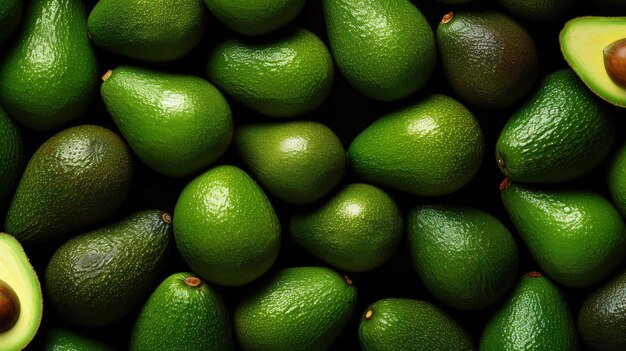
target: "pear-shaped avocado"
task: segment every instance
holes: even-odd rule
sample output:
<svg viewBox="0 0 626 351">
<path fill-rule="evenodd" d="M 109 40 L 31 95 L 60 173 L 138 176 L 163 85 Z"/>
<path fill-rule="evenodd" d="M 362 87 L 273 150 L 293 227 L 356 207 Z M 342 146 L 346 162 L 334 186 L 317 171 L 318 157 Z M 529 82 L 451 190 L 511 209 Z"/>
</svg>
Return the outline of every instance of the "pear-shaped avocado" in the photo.
<svg viewBox="0 0 626 351">
<path fill-rule="evenodd" d="M 0 217 L 1 219 L 18 182 L 25 163 L 25 155 L 24 146 L 20 132 L 18 128 L 1 106 L 0 109 L 0 200 Z"/>
<path fill-rule="evenodd" d="M 446 78 L 454 91 L 467 103 L 486 109 L 500 109 L 510 106 L 522 98 L 535 82 L 538 72 L 538 58 L 537 49 L 533 40 L 524 27 L 506 15 L 495 11 L 484 11 L 480 12 L 467 12 L 449 13 L 444 16 L 437 29 L 437 39 L 441 60 Z"/>
<path fill-rule="evenodd" d="M 447 194 L 458 190 L 470 181 L 478 171 L 483 158 L 484 139 L 480 126 L 471 112 L 464 106 L 452 98 L 442 95 L 432 95 L 414 105 L 381 117 L 359 134 L 353 141 L 348 150 L 348 157 L 353 170 L 360 177 L 366 181 L 422 196 L 435 196 Z"/>
<path fill-rule="evenodd" d="M 207 74 L 211 82 L 240 103 L 257 112 L 273 117 L 290 117 L 311 112 L 324 102 L 331 91 L 334 74 L 333 62 L 330 53 L 321 39 L 307 29 L 297 28 L 276 37 L 267 37 L 257 40 L 246 40 L 238 38 L 229 39 L 217 45 L 210 54 L 207 66 Z"/>
<path fill-rule="evenodd" d="M 233 125 L 230 107 L 220 92 L 210 83 L 198 77 L 186 75 L 168 73 L 128 66 L 122 66 L 108 72 L 103 78 L 101 93 L 104 102 L 115 123 L 130 146 L 140 159 L 157 172 L 170 176 L 187 176 L 207 167 L 222 156 L 230 144 L 233 131 Z"/>
<path fill-rule="evenodd" d="M 286 25 L 294 19 L 300 12 L 304 6 L 306 0 L 258 0 L 254 1 L 244 0 L 203 0 L 211 12 L 218 20 L 231 29 L 239 33 L 249 35 L 260 35 L 269 33 Z"/>
<path fill-rule="evenodd" d="M 42 144 L 34 154 L 26 167 L 10 205 L 5 222 L 5 230 L 23 243 L 33 244 L 46 242 L 88 227 L 108 217 L 120 207 L 129 194 L 133 172 L 132 157 L 128 148 L 120 137 L 106 128 L 90 125 L 82 125 L 61 131 Z"/>
<path fill-rule="evenodd" d="M 604 51 L 614 43 L 626 37 L 626 17 L 618 17 L 584 16 L 572 19 L 566 23 L 560 34 L 560 41 L 561 51 L 565 59 L 587 87 L 601 98 L 612 104 L 622 107 L 626 107 L 626 87 L 615 82 L 607 71 L 606 61 L 616 60 L 616 64 L 621 67 L 622 74 L 626 73 L 624 58 L 610 56 Z"/>
<path fill-rule="evenodd" d="M 518 110 L 507 122 L 503 128 L 496 144 L 496 160 L 502 172 L 513 181 L 526 182 L 559 182 L 571 180 L 586 174 L 598 165 L 608 154 L 615 140 L 615 127 L 612 114 L 584 86 L 570 69 L 555 72 L 545 77 L 538 90 L 529 101 Z"/>
<path fill-rule="evenodd" d="M 118 0 L 103 0 L 97 2 L 90 14 L 88 20 L 88 27 L 91 38 L 95 45 L 107 51 L 119 55 L 146 61 L 159 62 L 171 61 L 183 57 L 197 45 L 203 36 L 205 31 L 207 16 L 206 8 L 202 0 L 187 0 L 183 1 L 169 0 L 136 1 Z"/>
<path fill-rule="evenodd" d="M 223 165 L 211 169 L 196 177 L 184 188 L 177 201 L 174 214 L 174 231 L 177 248 L 182 257 L 192 270 L 206 280 L 219 285 L 237 286 L 247 284 L 263 275 L 272 265 L 276 259 L 280 248 L 281 226 L 276 214 L 268 198 L 255 181 L 242 170 L 234 166 Z"/>
<path fill-rule="evenodd" d="M 288 203 L 295 204 L 306 204 L 314 202 L 328 193 L 339 183 L 344 174 L 346 163 L 345 151 L 341 142 L 332 130 L 321 123 L 308 121 L 295 121 L 293 122 L 254 124 L 241 126 L 236 129 L 233 142 L 239 156 L 262 186 L 269 193 Z"/>
<path fill-rule="evenodd" d="M 371 304 L 366 310 L 361 319 L 359 327 L 359 338 L 361 347 L 365 351 L 423 351 L 442 350 L 471 351 L 475 348 L 468 333 L 451 317 L 436 306 L 426 301 L 398 298 L 387 298 Z"/>
<path fill-rule="evenodd" d="M 65 319 L 77 325 L 91 327 L 96 327 L 109 325 L 121 319 L 140 303 L 151 287 L 165 260 L 171 242 L 172 222 L 171 214 L 156 210 L 134 212 L 116 223 L 83 234 L 71 239 L 58 248 L 48 263 L 45 280 L 46 293 L 52 304 Z"/>
<path fill-rule="evenodd" d="M 509 12 L 515 16 L 528 21 L 546 21 L 554 19 L 565 14 L 569 10 L 576 6 L 579 0 L 498 0 L 499 3 Z"/>
<path fill-rule="evenodd" d="M 626 216 L 626 144 L 622 144 L 615 152 L 607 168 L 607 185 L 613 202 L 622 215 Z"/>
<path fill-rule="evenodd" d="M 291 218 L 290 229 L 292 240 L 315 256 L 336 267 L 346 271 L 361 272 L 371 270 L 383 264 L 394 254 L 402 238 L 403 220 L 400 211 L 395 202 L 388 194 L 374 186 L 366 184 L 351 184 L 341 190 L 324 204 L 310 212 L 295 215 Z"/>
<path fill-rule="evenodd" d="M 23 26 L 15 45 L 8 53 L 0 64 L 0 103 L 15 120 L 29 128 L 40 130 L 49 130 L 57 128 L 78 118 L 88 106 L 96 92 L 98 75 L 95 53 L 88 39 L 85 8 L 82 0 L 35 0 L 28 3 Z"/>
<path fill-rule="evenodd" d="M 4 42 L 13 32 L 17 27 L 20 21 L 22 13 L 22 0 L 0 0 L 0 43 Z"/>
<path fill-rule="evenodd" d="M 626 230 L 622 217 L 609 201 L 595 192 L 571 190 L 555 190 L 527 186 L 511 183 L 507 185 L 505 181 L 501 195 L 506 210 L 534 259 L 549 276 L 560 284 L 571 287 L 584 287 L 596 283 L 611 273 L 626 255 Z"/>
<path fill-rule="evenodd" d="M 261 284 L 257 286 L 234 307 L 234 327 L 240 346 L 247 351 L 282 351 L 297 350 L 302 351 L 327 350 L 351 318 L 357 302 L 357 291 L 351 279 L 325 267 L 298 267 L 279 270 Z"/>
<path fill-rule="evenodd" d="M 487 323 L 480 342 L 480 351 L 516 351 L 539 350 L 564 351 L 575 351 L 579 349 L 575 325 L 564 297 L 557 287 L 546 277 L 537 272 L 529 272 L 521 278 L 508 299 L 491 318 Z"/>
<path fill-rule="evenodd" d="M 487 307 L 502 297 L 512 285 L 517 274 L 518 256 L 516 243 L 509 231 L 499 220 L 484 211 L 469 207 L 449 206 L 418 206 L 409 213 L 407 220 L 407 234 L 413 265 L 420 279 L 432 294 L 447 305 L 464 310 L 474 310 Z"/>
<path fill-rule="evenodd" d="M 150 296 L 144 305 L 135 323 L 131 337 L 129 351 L 154 351 L 185 350 L 194 351 L 230 350 L 234 349 L 234 338 L 229 311 L 220 295 L 199 278 L 190 273 L 185 272 L 172 274 L 163 281 Z"/>
<path fill-rule="evenodd" d="M 322 0 L 330 46 L 335 60 L 339 69 L 353 88 L 369 98 L 382 101 L 398 100 L 415 92 L 426 83 L 434 69 L 437 55 L 434 34 L 426 19 L 419 10 L 408 0 Z"/>
<path fill-rule="evenodd" d="M 0 351 L 12 351 L 24 349 L 35 336 L 39 327 L 43 311 L 43 299 L 39 281 L 36 273 L 30 263 L 20 243 L 14 237 L 0 232 Z"/>
<path fill-rule="evenodd" d="M 626 349 L 626 271 L 622 271 L 608 282 L 589 295 L 583 302 L 579 311 L 577 323 L 579 333 L 584 344 L 592 351 L 622 351 Z"/>
<path fill-rule="evenodd" d="M 54 328 L 50 328 L 44 331 L 43 340 L 43 350 L 48 351 L 114 351 L 114 349 L 99 341 L 73 331 L 68 329 Z"/>
</svg>

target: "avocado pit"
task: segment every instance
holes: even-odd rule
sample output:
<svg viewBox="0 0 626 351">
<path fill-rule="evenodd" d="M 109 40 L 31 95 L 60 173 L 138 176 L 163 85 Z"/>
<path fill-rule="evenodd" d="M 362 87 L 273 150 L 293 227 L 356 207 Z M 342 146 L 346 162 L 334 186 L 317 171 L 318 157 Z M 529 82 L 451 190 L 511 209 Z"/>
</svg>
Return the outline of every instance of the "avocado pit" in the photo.
<svg viewBox="0 0 626 351">
<path fill-rule="evenodd" d="M 626 38 L 623 38 L 614 42 L 606 47 L 603 51 L 605 68 L 607 73 L 613 82 L 623 88 L 626 88 Z"/>
<path fill-rule="evenodd" d="M 0 281 L 0 333 L 4 332 L 10 329 L 14 326 L 18 319 L 20 314 L 20 303 L 16 293 L 8 284 L 1 280 Z"/>
</svg>

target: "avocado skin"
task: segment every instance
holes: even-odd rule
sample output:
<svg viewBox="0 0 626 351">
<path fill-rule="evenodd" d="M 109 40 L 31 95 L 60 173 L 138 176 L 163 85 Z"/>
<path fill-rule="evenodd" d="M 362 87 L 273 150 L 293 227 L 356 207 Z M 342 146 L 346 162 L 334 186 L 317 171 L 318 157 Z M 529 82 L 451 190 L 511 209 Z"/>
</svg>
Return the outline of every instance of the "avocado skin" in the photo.
<svg viewBox="0 0 626 351">
<path fill-rule="evenodd" d="M 27 165 L 8 210 L 5 222 L 5 230 L 25 244 L 41 244 L 88 227 L 108 217 L 116 211 L 126 199 L 130 191 L 133 171 L 132 157 L 128 148 L 121 138 L 111 131 L 99 126 L 83 125 L 64 130 L 54 135 L 40 146 Z"/>
<path fill-rule="evenodd" d="M 96 46 L 115 54 L 149 62 L 167 62 L 183 57 L 195 47 L 204 35 L 207 19 L 207 10 L 202 0 L 137 0 L 133 1 L 121 0 L 100 0 L 94 7 L 89 15 L 88 22 L 88 28 L 93 42 Z"/>
<path fill-rule="evenodd" d="M 436 63 L 437 53 L 434 33 L 424 16 L 409 0 L 322 0 L 330 47 L 337 66 L 353 88 L 372 100 L 391 101 L 403 98 L 419 90 L 430 78 Z"/>
<path fill-rule="evenodd" d="M 626 349 L 626 270 L 623 270 L 609 281 L 588 296 L 583 302 L 580 308 L 577 321 L 578 330 L 582 341 L 590 350 L 597 351 L 622 351 Z"/>
<path fill-rule="evenodd" d="M 68 329 L 56 328 L 50 328 L 44 332 L 43 341 L 45 351 L 113 351 L 114 349 L 100 342 L 80 334 Z"/>
<path fill-rule="evenodd" d="M 166 278 L 149 297 L 138 316 L 131 335 L 129 351 L 186 350 L 208 351 L 219 350 L 234 350 L 234 342 L 230 314 L 221 296 L 204 281 L 198 286 L 191 286 L 185 283 L 185 278 L 196 277 L 193 273 L 184 272 L 173 274 Z"/>
<path fill-rule="evenodd" d="M 426 301 L 398 298 L 386 298 L 378 301 L 369 306 L 361 319 L 359 327 L 359 338 L 361 347 L 365 351 L 426 351 L 439 350 L 470 351 L 476 349 L 469 335 L 452 317 L 436 306 Z M 367 315 L 368 311 L 374 312 L 368 319 Z"/>
<path fill-rule="evenodd" d="M 454 13 L 452 18 L 448 23 L 440 22 L 437 31 L 440 58 L 447 81 L 455 92 L 460 96 L 461 100 L 484 109 L 500 109 L 510 106 L 521 99 L 532 86 L 538 74 L 538 54 L 534 41 L 523 27 L 508 16 L 496 11 L 484 11 L 480 12 L 462 12 Z"/>
<path fill-rule="evenodd" d="M 0 219 L 3 214 L 12 196 L 19 179 L 25 163 L 25 155 L 24 146 L 20 130 L 9 117 L 5 110 L 0 107 L 0 187 Z"/>
<path fill-rule="evenodd" d="M 507 11 L 516 16 L 525 20 L 534 21 L 545 21 L 552 20 L 559 17 L 564 14 L 570 9 L 577 5 L 578 0 L 497 0 Z"/>
<path fill-rule="evenodd" d="M 100 327 L 112 324 L 121 319 L 138 305 L 149 291 L 166 258 L 171 242 L 172 231 L 171 220 L 166 213 L 156 210 L 134 212 L 116 223 L 83 234 L 71 239 L 58 248 L 48 263 L 45 276 L 45 284 L 47 295 L 51 303 L 64 318 L 76 325 L 88 327 Z"/>
<path fill-rule="evenodd" d="M 622 215 L 626 215 L 626 144 L 622 144 L 615 152 L 607 168 L 607 184 L 610 195 L 613 202 Z"/>
<path fill-rule="evenodd" d="M 523 276 L 518 282 L 514 290 L 506 301 L 487 323 L 480 342 L 480 351 L 529 351 L 533 350 L 558 351 L 575 351 L 579 349 L 579 345 L 574 321 L 571 315 L 564 297 L 557 287 L 547 278 L 536 272 L 530 272 Z"/>
<path fill-rule="evenodd" d="M 571 180 L 586 174 L 596 167 L 609 153 L 615 140 L 615 124 L 610 112 L 585 86 L 571 69 L 565 69 L 550 74 L 543 79 L 539 88 L 532 98 L 519 109 L 507 122 L 503 128 L 496 144 L 496 158 L 502 172 L 513 181 L 534 183 L 561 182 Z"/>
<path fill-rule="evenodd" d="M 97 91 L 98 77 L 98 69 L 95 54 L 87 35 L 86 15 L 82 0 L 34 0 L 29 3 L 24 18 L 24 23 L 16 42 L 0 64 L 0 103 L 17 122 L 31 129 L 47 131 L 60 127 L 78 118 L 89 105 Z"/>
<path fill-rule="evenodd" d="M 578 288 L 592 285 L 610 274 L 619 264 L 626 254 L 626 230 L 622 217 L 612 204 L 597 193 L 577 190 L 556 190 L 511 183 L 500 193 L 503 203 L 508 214 L 534 259 L 546 274 L 562 285 Z"/>
<path fill-rule="evenodd" d="M 0 0 L 0 44 L 4 42 L 16 29 L 20 21 L 23 9 L 22 0 Z"/>
</svg>

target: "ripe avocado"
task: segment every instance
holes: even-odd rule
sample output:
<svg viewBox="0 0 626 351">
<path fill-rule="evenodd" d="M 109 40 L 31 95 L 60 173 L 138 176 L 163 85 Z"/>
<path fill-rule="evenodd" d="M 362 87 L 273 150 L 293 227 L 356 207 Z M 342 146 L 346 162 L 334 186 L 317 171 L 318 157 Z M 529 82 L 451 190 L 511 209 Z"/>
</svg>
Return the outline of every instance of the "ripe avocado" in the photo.
<svg viewBox="0 0 626 351">
<path fill-rule="evenodd" d="M 276 30 L 286 25 L 294 19 L 300 12 L 304 6 L 306 0 L 257 0 L 253 1 L 245 0 L 204 0 L 205 4 L 217 19 L 229 28 L 239 33 L 249 35 L 262 35 Z"/>
<path fill-rule="evenodd" d="M 43 342 L 44 350 L 47 351 L 114 351 L 112 348 L 98 341 L 68 329 L 54 328 L 50 328 L 44 331 Z"/>
<path fill-rule="evenodd" d="M 562 15 L 567 11 L 577 6 L 578 0 L 497 0 L 507 11 L 516 16 L 525 20 L 534 21 L 546 21 L 554 19 Z"/>
<path fill-rule="evenodd" d="M 0 0 L 0 44 L 6 40 L 13 32 L 17 27 L 20 21 L 22 13 L 22 0 Z"/>
<path fill-rule="evenodd" d="M 18 182 L 25 163 L 25 155 L 24 146 L 20 130 L 9 117 L 5 110 L 0 107 L 0 143 L 0 218 L 2 218 L 7 205 L 11 198 Z"/>
</svg>

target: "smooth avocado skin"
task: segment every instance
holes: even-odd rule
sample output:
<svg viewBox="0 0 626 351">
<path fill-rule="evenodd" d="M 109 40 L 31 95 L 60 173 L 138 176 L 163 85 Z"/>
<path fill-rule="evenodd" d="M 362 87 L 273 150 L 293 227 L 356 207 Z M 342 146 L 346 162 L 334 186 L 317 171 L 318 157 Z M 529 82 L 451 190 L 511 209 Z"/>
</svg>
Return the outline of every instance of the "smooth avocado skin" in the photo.
<svg viewBox="0 0 626 351">
<path fill-rule="evenodd" d="M 496 160 L 502 172 L 513 181 L 532 183 L 547 183 L 568 181 L 583 176 L 595 168 L 609 153 L 615 141 L 615 124 L 612 113 L 590 93 L 571 69 L 565 69 L 550 74 L 543 79 L 536 93 L 517 111 L 508 120 L 502 130 L 496 144 Z"/>
<path fill-rule="evenodd" d="M 475 117 L 466 107 L 452 98 L 442 95 L 431 95 L 416 104 L 382 116 L 358 135 L 352 142 L 347 152 L 351 168 L 360 178 L 367 182 L 388 187 L 419 196 L 437 196 L 451 193 L 459 189 L 469 182 L 477 172 L 482 161 L 484 146 L 484 139 L 482 131 Z"/>
<path fill-rule="evenodd" d="M 69 329 L 59 328 L 49 328 L 44 332 L 43 341 L 43 350 L 48 351 L 113 351 L 114 349 L 103 343 Z"/>
<path fill-rule="evenodd" d="M 77 236 L 67 241 L 56 250 L 48 264 L 45 276 L 45 286 L 47 295 L 51 303 L 63 318 L 76 325 L 84 327 L 103 327 L 117 322 L 141 303 L 148 293 L 167 256 L 171 244 L 172 228 L 172 220 L 170 214 L 157 210 L 146 210 L 132 213 L 115 223 Z"/>
<path fill-rule="evenodd" d="M 227 101 L 216 87 L 202 78 L 186 75 L 169 73 L 130 66 L 121 66 L 107 73 L 101 86 L 101 95 L 107 109 L 113 120 L 130 146 L 143 162 L 156 171 L 167 176 L 180 177 L 188 176 L 208 167 L 215 162 L 225 153 L 231 142 L 233 131 L 232 113 Z"/>
<path fill-rule="evenodd" d="M 207 65 L 207 75 L 210 81 L 235 100 L 254 111 L 271 117 L 284 118 L 300 115 L 313 111 L 325 101 L 331 91 L 334 75 L 334 67 L 330 53 L 321 39 L 307 29 L 296 28 L 280 35 L 256 40 L 233 38 L 219 43 L 210 53 Z"/>
<path fill-rule="evenodd" d="M 129 194 L 132 181 L 133 169 L 132 156 L 129 149 L 120 137 L 106 128 L 92 125 L 81 125 L 64 130 L 54 135 L 43 143 L 32 156 L 24 171 L 8 210 L 4 224 L 6 231 L 25 244 L 41 244 L 76 232 L 97 223 L 113 214 L 123 203 Z"/>
<path fill-rule="evenodd" d="M 23 9 L 22 0 L 0 0 L 0 44 L 6 40 L 15 30 L 19 24 L 22 14 Z"/>
<path fill-rule="evenodd" d="M 207 7 L 216 18 L 230 29 L 241 34 L 254 36 L 266 34 L 274 31 L 290 23 L 301 11 L 305 4 L 305 0 L 262 0 L 258 1 L 238 0 L 204 0 Z"/>
<path fill-rule="evenodd" d="M 626 254 L 626 233 L 623 220 L 620 214 L 609 201 L 597 193 L 578 190 L 556 190 L 511 183 L 501 191 L 502 201 L 509 216 L 534 259 L 550 278 L 567 287 L 582 288 L 596 283 L 609 275 L 620 263 Z"/>
<path fill-rule="evenodd" d="M 316 207 L 311 211 L 292 215 L 290 222 L 290 231 L 292 240 L 311 254 L 344 271 L 359 272 L 369 271 L 384 264 L 395 252 L 401 241 L 403 230 L 403 219 L 399 209 L 394 200 L 386 193 L 377 187 L 362 183 L 347 185 L 326 202 Z"/>
<path fill-rule="evenodd" d="M 280 223 L 270 201 L 260 187 L 249 175 L 239 168 L 231 165 L 222 165 L 213 168 L 196 177 L 187 184 L 178 198 L 174 213 L 174 233 L 176 244 L 181 256 L 193 271 L 210 283 L 229 286 L 238 286 L 250 283 L 265 273 L 272 265 L 276 259 L 280 248 L 281 228 Z"/>
<path fill-rule="evenodd" d="M 577 322 L 578 330 L 583 344 L 593 351 L 620 351 L 626 349 L 626 271 L 623 271 L 616 275 L 609 281 L 590 294 L 583 302 L 579 310 Z"/>
<path fill-rule="evenodd" d="M 239 126 L 235 131 L 233 142 L 234 147 L 239 157 L 264 189 L 270 194 L 289 204 L 303 205 L 314 202 L 327 194 L 336 187 L 344 175 L 347 161 L 344 148 L 339 138 L 330 128 L 318 122 L 310 121 L 292 121 L 276 123 L 259 123 Z"/>
<path fill-rule="evenodd" d="M 221 296 L 212 288 L 193 274 L 186 272 L 171 274 L 158 286 L 145 303 L 138 316 L 131 334 L 129 350 L 133 351 L 186 350 L 208 351 L 219 350 L 234 350 L 234 340 L 230 314 Z"/>
<path fill-rule="evenodd" d="M 329 348 L 351 318 L 357 303 L 357 290 L 350 279 L 327 267 L 296 267 L 279 270 L 255 287 L 236 305 L 233 313 L 234 329 L 240 346 L 244 351 L 253 350 L 258 351 L 325 350 Z"/>
<path fill-rule="evenodd" d="M 547 21 L 555 19 L 565 14 L 569 10 L 578 4 L 578 0 L 498 0 L 499 3 L 506 11 L 519 18 L 530 21 Z"/>
<path fill-rule="evenodd" d="M 19 180 L 25 164 L 25 154 L 24 145 L 20 130 L 17 126 L 10 118 L 4 109 L 0 108 L 0 216 L 3 216 L 5 210 L 11 198 Z"/>
<path fill-rule="evenodd" d="M 102 0 L 97 2 L 89 15 L 88 22 L 88 27 L 91 40 L 97 47 L 114 54 L 149 62 L 167 62 L 183 57 L 195 47 L 203 37 L 207 23 L 207 13 L 206 8 L 202 0 L 137 0 L 133 1 L 119 0 Z"/>
<path fill-rule="evenodd" d="M 4 305 L 7 301 L 2 293 L 4 285 L 9 287 L 14 293 L 17 299 L 18 311 L 17 319 L 12 321 L 11 326 L 7 329 L 0 331 L 0 351 L 12 351 L 24 349 L 36 335 L 39 328 L 43 313 L 43 298 L 39 279 L 22 246 L 13 236 L 0 232 L 0 322 L 3 322 Z"/>
<path fill-rule="evenodd" d="M 469 335 L 452 317 L 436 306 L 426 301 L 400 298 L 387 298 L 375 302 L 368 307 L 361 318 L 358 331 L 360 344 L 364 351 L 429 351 L 433 350 L 466 351 L 476 350 Z"/>
<path fill-rule="evenodd" d="M 602 16 L 583 16 L 574 18 L 565 23 L 559 37 L 560 47 L 564 58 L 588 88 L 603 100 L 620 107 L 626 107 L 626 88 L 622 87 L 614 82 L 607 72 L 604 61 L 604 48 L 625 37 L 626 23 L 623 16 L 617 18 L 615 14 L 608 17 Z M 626 1 L 623 5 L 622 15 L 626 15 Z"/>
<path fill-rule="evenodd" d="M 538 74 L 538 53 L 533 39 L 521 25 L 505 14 L 495 11 L 461 11 L 456 13 L 451 12 L 444 16 L 437 29 L 437 40 L 440 58 L 445 76 L 453 91 L 465 102 L 483 109 L 493 110 L 505 108 L 520 100 L 527 93 L 534 83 Z"/>
<path fill-rule="evenodd" d="M 537 272 L 529 272 L 521 278 L 507 300 L 493 315 L 487 323 L 480 342 L 480 351 L 528 351 L 535 350 L 558 351 L 573 351 L 580 350 L 574 321 L 569 311 L 566 300 L 555 284 L 546 277 Z"/>
<path fill-rule="evenodd" d="M 86 110 L 96 93 L 98 81 L 98 70 L 95 53 L 88 39 L 87 33 L 85 8 L 82 0 L 35 0 L 28 2 L 19 36 L 0 64 L 0 103 L 17 122 L 31 129 L 45 131 L 56 129 L 77 119 Z"/>
<path fill-rule="evenodd" d="M 329 42 L 337 66 L 353 88 L 370 99 L 381 101 L 391 101 L 401 99 L 418 91 L 429 79 L 434 69 L 437 58 L 437 53 L 434 34 L 426 19 L 417 7 L 408 0 L 325 0 L 322 1 Z"/>
<path fill-rule="evenodd" d="M 619 210 L 622 215 L 626 215 L 626 144 L 622 144 L 617 148 L 608 165 L 607 170 L 607 184 L 611 199 L 616 208 Z"/>
<path fill-rule="evenodd" d="M 518 265 L 518 250 L 514 239 L 510 232 L 498 219 L 479 209 L 463 206 L 422 205 L 414 208 L 409 212 L 407 219 L 407 238 L 413 266 L 424 285 L 437 299 L 452 307 L 463 310 L 478 310 L 491 305 L 500 299 L 514 283 Z"/>
</svg>

